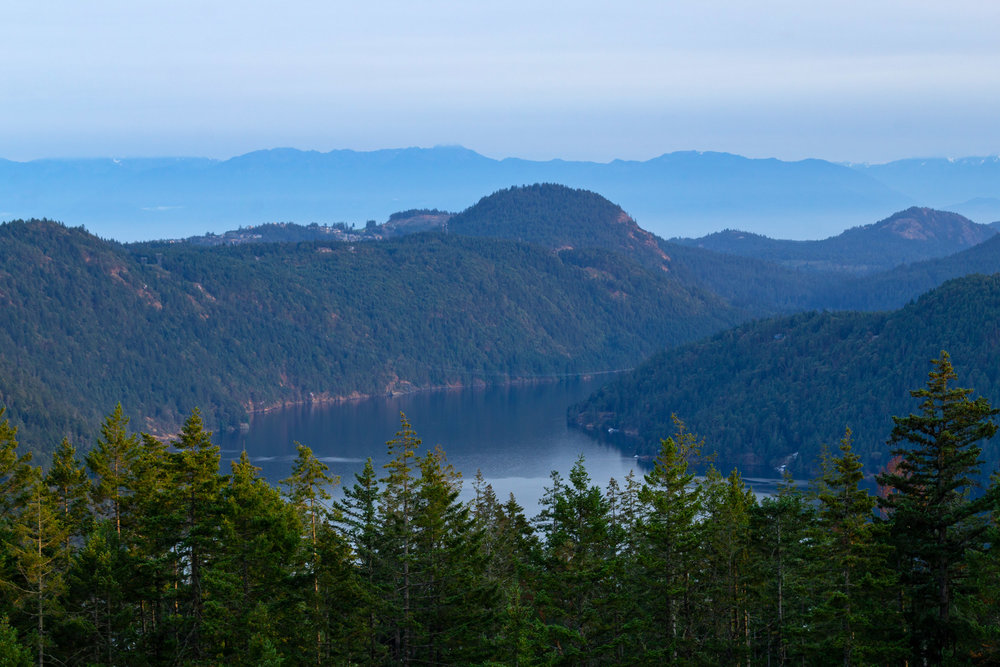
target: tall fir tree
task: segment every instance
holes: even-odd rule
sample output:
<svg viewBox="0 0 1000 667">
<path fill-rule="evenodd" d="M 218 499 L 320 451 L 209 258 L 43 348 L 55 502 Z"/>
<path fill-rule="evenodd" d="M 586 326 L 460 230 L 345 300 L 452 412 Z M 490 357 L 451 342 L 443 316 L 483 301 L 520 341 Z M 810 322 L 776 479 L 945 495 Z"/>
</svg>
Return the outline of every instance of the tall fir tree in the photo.
<svg viewBox="0 0 1000 667">
<path fill-rule="evenodd" d="M 10 424 L 5 416 L 6 408 L 0 406 L 0 520 L 7 520 L 23 506 L 26 500 L 33 473 L 30 463 L 32 457 L 30 453 L 18 454 L 17 427 Z"/>
<path fill-rule="evenodd" d="M 70 540 L 74 538 L 80 542 L 89 531 L 89 526 L 93 519 L 90 512 L 89 501 L 90 483 L 85 469 L 77 457 L 75 449 L 65 437 L 54 455 L 49 469 L 44 478 L 44 483 L 53 500 L 60 518 L 67 530 L 67 541 L 65 551 L 68 557 L 71 553 Z"/>
<path fill-rule="evenodd" d="M 644 597 L 647 625 L 645 634 L 646 658 L 652 660 L 674 661 L 691 658 L 693 637 L 692 618 L 692 576 L 698 556 L 700 537 L 696 519 L 704 511 L 703 490 L 688 466 L 691 459 L 700 456 L 701 443 L 676 420 L 678 430 L 676 435 L 661 441 L 660 453 L 655 460 L 653 470 L 646 474 L 645 481 L 639 496 L 645 507 L 640 527 L 642 534 L 640 567 L 647 585 Z"/>
<path fill-rule="evenodd" d="M 172 524 L 177 529 L 175 551 L 178 556 L 179 610 L 176 638 L 178 655 L 191 662 L 198 663 L 206 659 L 205 628 L 205 606 L 207 598 L 206 575 L 220 551 L 221 500 L 220 495 L 224 480 L 219 474 L 220 456 L 219 448 L 211 442 L 211 433 L 205 430 L 199 411 L 195 409 L 185 422 L 178 439 L 172 442 L 175 451 L 171 456 L 171 492 L 176 498 L 170 505 L 174 513 Z"/>
<path fill-rule="evenodd" d="M 749 658 L 751 629 L 750 622 L 750 590 L 754 584 L 750 545 L 750 515 L 756 503 L 754 494 L 744 484 L 741 476 L 735 468 L 726 479 L 711 467 L 705 483 L 705 517 L 700 525 L 702 545 L 698 589 L 695 593 L 701 601 L 697 622 L 700 628 L 697 632 L 697 660 L 718 664 L 739 665 L 748 664 Z"/>
<path fill-rule="evenodd" d="M 132 640 L 140 632 L 132 625 L 135 621 L 135 608 L 129 596 L 133 589 L 130 584 L 135 571 L 134 562 L 123 545 L 113 520 L 102 520 L 87 535 L 86 541 L 76 553 L 66 577 L 67 587 L 66 604 L 67 618 L 60 628 L 62 654 L 77 656 L 81 664 L 113 665 L 147 661 L 149 657 L 136 650 Z"/>
<path fill-rule="evenodd" d="M 382 608 L 387 597 L 382 529 L 382 518 L 379 506 L 380 490 L 372 460 L 369 456 L 360 474 L 355 472 L 355 483 L 343 491 L 344 497 L 334 503 L 334 521 L 353 549 L 354 575 L 350 609 L 351 629 L 347 637 L 349 651 L 348 660 L 377 664 L 386 658 L 386 647 L 381 640 L 384 630 Z"/>
<path fill-rule="evenodd" d="M 909 392 L 920 401 L 920 413 L 894 419 L 894 427 L 889 441 L 899 462 L 895 470 L 878 475 L 878 483 L 889 491 L 879 503 L 888 516 L 890 535 L 897 556 L 901 579 L 905 587 L 904 612 L 908 622 L 912 650 L 917 658 L 933 665 L 968 655 L 968 621 L 957 614 L 957 601 L 976 583 L 968 581 L 969 556 L 987 549 L 987 513 L 1000 502 L 1000 488 L 993 484 L 983 495 L 973 496 L 981 466 L 981 442 L 994 436 L 998 427 L 993 420 L 998 411 L 984 398 L 969 399 L 973 390 L 952 386 L 957 377 L 947 351 L 933 361 L 926 387 Z"/>
<path fill-rule="evenodd" d="M 753 616 L 756 620 L 754 636 L 754 663 L 785 665 L 805 662 L 803 646 L 806 640 L 810 610 L 813 606 L 815 582 L 809 567 L 812 557 L 816 555 L 812 548 L 816 509 L 807 494 L 797 487 L 790 475 L 786 474 L 775 495 L 764 498 L 750 510 L 750 535 L 753 557 Z"/>
<path fill-rule="evenodd" d="M 296 442 L 297 455 L 289 477 L 280 482 L 286 487 L 286 494 L 291 504 L 299 514 L 305 532 L 306 570 L 310 574 L 309 589 L 306 595 L 306 603 L 311 612 L 310 624 L 315 630 L 315 644 L 314 649 L 315 661 L 318 665 L 325 659 L 329 635 L 325 632 L 326 622 L 325 591 L 320 587 L 323 578 L 322 543 L 327 536 L 330 489 L 339 479 L 330 476 L 328 466 L 317 459 L 309 447 Z"/>
<path fill-rule="evenodd" d="M 263 479 L 244 451 L 238 461 L 232 462 L 228 482 L 222 491 L 221 512 L 220 554 L 212 565 L 208 582 L 208 602 L 206 610 L 215 656 L 241 664 L 252 663 L 256 657 L 254 641 L 265 638 L 275 644 L 280 643 L 284 629 L 306 620 L 292 611 L 297 609 L 295 597 L 289 594 L 291 574 L 300 567 L 301 522 L 293 507 L 282 500 L 280 493 Z"/>
<path fill-rule="evenodd" d="M 33 469 L 33 477 L 26 496 L 26 501 L 15 525 L 12 553 L 19 576 L 12 584 L 19 595 L 19 607 L 24 618 L 31 620 L 36 656 L 39 665 L 46 665 L 52 644 L 51 636 L 56 620 L 62 613 L 61 598 L 65 583 L 64 579 L 68 560 L 65 550 L 68 530 L 60 520 L 58 510 L 43 483 L 39 469 Z"/>
<path fill-rule="evenodd" d="M 496 585 L 488 576 L 489 554 L 483 549 L 484 533 L 476 524 L 468 506 L 458 500 L 461 489 L 461 477 L 448 462 L 442 449 L 437 447 L 421 456 L 418 462 L 420 472 L 414 513 L 415 541 L 414 577 L 417 583 L 415 609 L 419 639 L 415 644 L 415 654 L 420 661 L 441 664 L 474 664 L 487 659 L 498 599 Z"/>
<path fill-rule="evenodd" d="M 608 501 L 598 486 L 592 485 L 581 456 L 571 470 L 567 485 L 555 476 L 542 515 L 544 545 L 542 553 L 538 600 L 540 617 L 548 640 L 542 660 L 563 664 L 586 664 L 613 659 L 610 625 L 605 606 L 612 581 L 614 559 Z"/>
<path fill-rule="evenodd" d="M 132 493 L 132 481 L 133 467 L 139 454 L 139 437 L 128 430 L 129 418 L 125 416 L 120 402 L 109 416 L 105 418 L 101 428 L 101 435 L 93 449 L 87 454 L 86 461 L 88 467 L 95 478 L 92 494 L 94 504 L 100 514 L 113 518 L 118 534 L 122 535 L 122 523 L 123 505 Z"/>
<path fill-rule="evenodd" d="M 864 466 L 853 450 L 851 430 L 847 429 L 839 444 L 839 457 L 825 452 L 821 463 L 822 471 L 817 487 L 818 519 L 812 547 L 815 553 L 813 572 L 815 581 L 819 582 L 819 596 L 811 613 L 810 624 L 815 652 L 810 660 L 814 663 L 836 657 L 830 662 L 847 666 L 856 664 L 887 664 L 901 659 L 893 634 L 900 622 L 891 603 L 893 593 L 897 591 L 897 579 L 888 564 L 888 550 L 878 536 L 878 527 L 873 522 L 874 497 L 861 487 Z"/>
<path fill-rule="evenodd" d="M 380 508 L 384 521 L 384 548 L 386 571 L 386 584 L 389 594 L 384 607 L 388 624 L 390 655 L 392 660 L 405 664 L 411 664 L 415 656 L 414 638 L 419 632 L 415 610 L 415 588 L 416 530 L 414 516 L 417 500 L 417 483 L 413 473 L 417 464 L 416 451 L 422 443 L 405 415 L 400 412 L 400 428 L 387 443 L 389 461 L 383 466 L 388 473 L 380 480 L 383 485 Z"/>
</svg>

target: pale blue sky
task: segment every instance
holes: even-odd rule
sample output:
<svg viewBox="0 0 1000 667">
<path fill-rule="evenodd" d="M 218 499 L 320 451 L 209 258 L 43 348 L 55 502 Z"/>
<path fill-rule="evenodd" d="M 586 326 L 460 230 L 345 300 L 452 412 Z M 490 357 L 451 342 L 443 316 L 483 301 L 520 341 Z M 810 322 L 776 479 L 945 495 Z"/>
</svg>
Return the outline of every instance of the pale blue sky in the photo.
<svg viewBox="0 0 1000 667">
<path fill-rule="evenodd" d="M 261 148 L 284 146 L 321 150 L 461 144 L 492 157 L 516 156 L 534 159 L 646 159 L 675 150 L 721 150 L 754 157 L 805 158 L 880 162 L 903 157 L 1000 154 L 1000 2 L 956 0 L 949 3 L 908 0 L 631 2 L 413 1 L 390 2 L 154 0 L 10 0 L 0 3 L 0 157 L 21 160 L 44 157 L 197 155 L 224 158 Z"/>
</svg>

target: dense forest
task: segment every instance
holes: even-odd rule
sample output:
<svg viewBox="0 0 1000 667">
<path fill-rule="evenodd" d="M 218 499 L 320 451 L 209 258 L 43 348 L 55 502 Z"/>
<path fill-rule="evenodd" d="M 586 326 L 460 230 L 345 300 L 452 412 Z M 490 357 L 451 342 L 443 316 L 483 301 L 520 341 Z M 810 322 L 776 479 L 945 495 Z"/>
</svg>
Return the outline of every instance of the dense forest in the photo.
<svg viewBox="0 0 1000 667">
<path fill-rule="evenodd" d="M 655 454 L 662 433 L 670 428 L 674 413 L 707 438 L 722 460 L 769 472 L 784 464 L 798 475 L 812 473 L 822 444 L 834 433 L 848 425 L 855 433 L 855 449 L 870 475 L 887 464 L 890 456 L 884 445 L 884 434 L 891 425 L 889 415 L 905 412 L 908 388 L 918 382 L 924 371 L 917 360 L 930 358 L 946 347 L 966 373 L 963 378 L 994 402 L 1000 401 L 1000 370 L 995 359 L 1000 343 L 1000 273 L 990 276 L 974 275 L 948 282 L 898 311 L 875 313 L 845 312 L 809 312 L 773 319 L 754 321 L 694 343 L 661 352 L 568 411 L 571 421 L 640 454 Z M 1000 461 L 1000 448 L 991 445 L 986 452 L 988 461 Z"/>
<path fill-rule="evenodd" d="M 439 448 L 427 452 L 404 414 L 381 472 L 369 464 L 332 500 L 333 473 L 304 446 L 279 491 L 265 483 L 245 455 L 220 475 L 220 454 L 196 411 L 169 444 L 132 430 L 120 406 L 105 417 L 97 445 L 82 460 L 67 440 L 44 470 L 19 453 L 15 428 L 0 419 L 0 663 L 7 665 L 148 665 L 449 664 L 453 665 L 744 664 L 995 664 L 1000 657 L 1000 559 L 997 554 L 1000 489 L 995 483 L 970 495 L 981 461 L 980 443 L 996 434 L 996 409 L 955 385 L 956 375 L 946 352 L 933 362 L 925 386 L 910 393 L 915 414 L 895 420 L 889 436 L 895 462 L 879 479 L 883 491 L 877 499 L 859 486 L 863 472 L 848 429 L 837 447 L 823 451 L 819 475 L 807 490 L 786 483 L 775 496 L 758 500 L 736 471 L 695 478 L 689 467 L 709 446 L 676 421 L 645 479 L 611 480 L 604 489 L 592 482 L 581 459 L 565 480 L 554 472 L 537 517 L 528 520 L 514 498 L 500 499 L 478 478 L 471 502 L 458 502 L 460 480 Z"/>
<path fill-rule="evenodd" d="M 416 235 L 375 243 L 261 243 L 206 247 L 175 243 L 123 246 L 45 220 L 0 225 L 0 393 L 11 420 L 32 436 L 28 448 L 48 452 L 63 436 L 89 442 L 107 405 L 120 401 L 143 420 L 145 430 L 173 433 L 193 406 L 203 406 L 212 427 L 234 428 L 247 419 L 248 410 L 285 403 L 364 394 L 378 395 L 424 387 L 540 379 L 632 366 L 660 348 L 700 337 L 739 321 L 736 311 L 713 295 L 681 284 L 663 271 L 650 271 L 626 256 L 595 248 L 567 249 L 559 253 L 521 242 L 444 234 Z"/>
<path fill-rule="evenodd" d="M 45 220 L 0 224 L 0 395 L 9 419 L 27 434 L 22 446 L 45 457 L 64 436 L 78 442 L 92 442 L 107 405 L 121 401 L 147 432 L 175 434 L 193 405 L 202 407 L 207 425 L 215 430 L 242 428 L 253 411 L 287 404 L 396 393 L 436 387 L 551 380 L 569 375 L 633 368 L 650 356 L 756 318 L 824 309 L 879 309 L 898 307 L 945 280 L 973 271 L 1000 272 L 1000 236 L 953 255 L 866 276 L 802 270 L 757 257 L 742 257 L 664 241 L 639 227 L 624 210 L 596 193 L 550 184 L 501 189 L 456 215 L 435 209 L 411 209 L 360 230 L 345 225 L 276 223 L 180 241 L 123 245 Z M 920 208 L 844 234 L 856 254 L 893 242 L 905 249 L 919 231 L 921 253 L 940 253 L 975 240 L 982 230 L 953 215 Z M 656 409 L 645 447 L 653 451 L 672 410 Z M 677 408 L 724 449 L 729 441 L 682 404 Z M 778 427 L 780 403 L 759 412 L 768 437 Z M 760 463 L 795 451 L 789 442 L 759 454 Z M 929 340 L 915 357 L 931 356 L 947 342 Z M 836 262 L 867 262 L 863 255 L 841 255 Z M 841 321 L 867 322 L 867 316 L 844 314 Z M 761 331 L 773 325 L 758 322 L 747 326 Z"/>
</svg>

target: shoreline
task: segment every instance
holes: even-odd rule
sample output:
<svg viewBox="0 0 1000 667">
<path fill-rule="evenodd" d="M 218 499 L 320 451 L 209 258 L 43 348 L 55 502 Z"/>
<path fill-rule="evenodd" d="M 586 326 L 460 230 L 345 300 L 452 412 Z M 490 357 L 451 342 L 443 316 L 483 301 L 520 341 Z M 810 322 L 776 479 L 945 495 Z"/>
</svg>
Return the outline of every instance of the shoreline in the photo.
<svg viewBox="0 0 1000 667">
<path fill-rule="evenodd" d="M 549 384 L 571 379 L 587 381 L 602 375 L 613 375 L 627 372 L 633 369 L 614 369 L 616 370 L 592 371 L 554 376 L 522 377 L 511 378 L 502 382 L 489 383 L 480 379 L 472 383 L 452 383 L 437 385 L 418 386 L 407 382 L 390 385 L 386 392 L 372 393 L 364 393 L 356 391 L 345 395 L 331 395 L 327 393 L 311 394 L 310 397 L 297 400 L 286 400 L 256 407 L 252 402 L 243 405 L 250 418 L 250 422 L 241 422 L 240 429 L 225 429 L 229 431 L 242 430 L 243 423 L 250 427 L 254 416 L 263 415 L 290 408 L 310 405 L 323 406 L 374 399 L 383 399 L 428 392 L 447 391 L 482 390 L 493 387 L 502 387 L 523 386 L 535 384 Z"/>
</svg>

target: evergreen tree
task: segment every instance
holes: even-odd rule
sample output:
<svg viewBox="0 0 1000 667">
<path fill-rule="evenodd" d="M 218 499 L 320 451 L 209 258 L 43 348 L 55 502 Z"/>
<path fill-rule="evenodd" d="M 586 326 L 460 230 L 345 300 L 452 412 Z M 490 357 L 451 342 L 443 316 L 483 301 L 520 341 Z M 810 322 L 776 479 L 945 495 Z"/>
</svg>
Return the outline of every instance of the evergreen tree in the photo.
<svg viewBox="0 0 1000 667">
<path fill-rule="evenodd" d="M 645 477 L 645 482 L 639 496 L 646 508 L 639 528 L 642 532 L 641 553 L 641 569 L 648 586 L 645 598 L 646 620 L 648 624 L 647 657 L 651 660 L 673 661 L 690 658 L 692 646 L 692 577 L 698 556 L 700 536 L 697 524 L 698 515 L 704 511 L 702 485 L 695 483 L 694 474 L 688 470 L 689 460 L 700 455 L 701 443 L 676 420 L 678 428 L 676 436 L 661 441 L 661 450 L 654 463 L 654 468 Z"/>
<path fill-rule="evenodd" d="M 31 667 L 33 663 L 32 656 L 29 648 L 23 645 L 18 639 L 16 630 L 11 626 L 7 617 L 3 615 L 0 619 L 0 664 L 10 667 Z"/>
<path fill-rule="evenodd" d="M 136 661 L 140 656 L 130 650 L 130 640 L 136 629 L 132 627 L 134 606 L 129 601 L 130 580 L 134 572 L 134 564 L 121 541 L 116 526 L 111 519 L 98 523 L 74 557 L 66 577 L 67 585 L 66 605 L 68 617 L 60 629 L 60 647 L 63 654 L 76 656 L 82 664 L 107 665 L 127 664 Z"/>
<path fill-rule="evenodd" d="M 380 481 L 384 484 L 379 508 L 384 520 L 383 532 L 387 590 L 389 597 L 386 601 L 385 611 L 391 635 L 389 639 L 391 659 L 409 665 L 414 657 L 413 641 L 418 631 L 416 616 L 414 612 L 415 592 L 414 568 L 416 553 L 414 516 L 417 500 L 417 484 L 412 472 L 416 462 L 416 451 L 421 442 L 405 415 L 400 413 L 400 429 L 387 443 L 389 459 L 384 466 L 388 473 Z"/>
<path fill-rule="evenodd" d="M 933 665 L 962 654 L 966 620 L 955 615 L 957 600 L 968 590 L 968 560 L 971 554 L 986 550 L 987 511 L 997 506 L 1000 490 L 995 484 L 977 498 L 972 495 L 982 465 L 980 443 L 996 434 L 997 425 L 992 421 L 997 412 L 985 398 L 969 399 L 972 390 L 950 385 L 957 377 L 947 352 L 942 351 L 940 358 L 933 361 L 926 387 L 910 393 L 920 400 L 920 413 L 894 419 L 894 427 L 889 441 L 900 462 L 895 470 L 878 475 L 878 483 L 890 491 L 879 503 L 888 515 L 891 539 L 896 551 L 901 578 L 905 587 L 904 606 L 914 655 Z"/>
<path fill-rule="evenodd" d="M 128 431 L 129 418 L 124 415 L 120 402 L 109 416 L 105 418 L 101 428 L 101 435 L 96 445 L 86 456 L 87 465 L 96 479 L 92 492 L 93 501 L 98 512 L 111 517 L 114 521 L 118 534 L 122 535 L 122 506 L 126 499 L 132 492 L 131 483 L 132 469 L 139 454 L 139 437 Z"/>
<path fill-rule="evenodd" d="M 703 602 L 698 612 L 700 629 L 697 633 L 700 655 L 697 659 L 715 664 L 738 665 L 748 663 L 751 633 L 749 592 L 754 582 L 750 546 L 749 522 L 752 509 L 756 503 L 755 496 L 745 486 L 739 472 L 734 469 L 725 480 L 711 467 L 705 483 L 705 517 L 702 524 L 702 546 L 699 588 L 695 593 Z"/>
<path fill-rule="evenodd" d="M 487 649 L 493 627 L 497 602 L 496 585 L 488 577 L 489 554 L 483 549 L 484 533 L 475 523 L 467 506 L 458 500 L 461 487 L 461 477 L 448 463 L 440 446 L 420 457 L 418 464 L 421 473 L 418 483 L 414 515 L 415 541 L 414 577 L 417 582 L 415 608 L 420 637 L 415 647 L 418 660 L 441 664 L 473 664 L 488 657 Z"/>
<path fill-rule="evenodd" d="M 329 638 L 324 631 L 326 616 L 324 602 L 327 592 L 321 589 L 323 565 L 321 555 L 321 544 L 325 538 L 329 538 L 326 532 L 328 511 L 326 503 L 330 498 L 329 488 L 339 480 L 328 475 L 328 466 L 317 459 L 309 447 L 296 443 L 297 453 L 290 476 L 280 482 L 286 487 L 286 496 L 299 515 L 304 529 L 307 547 L 306 569 L 310 574 L 310 589 L 306 596 L 308 607 L 311 611 L 310 623 L 316 631 L 314 651 L 316 663 L 321 663 L 324 658 L 324 647 Z"/>
<path fill-rule="evenodd" d="M 64 552 L 68 530 L 64 526 L 41 479 L 41 472 L 33 468 L 33 478 L 28 490 L 26 501 L 14 527 L 14 540 L 11 551 L 19 576 L 11 584 L 19 596 L 19 606 L 23 616 L 32 620 L 35 649 L 39 666 L 45 664 L 52 644 L 50 635 L 57 616 L 61 613 L 61 597 L 64 586 L 65 564 L 69 561 Z"/>
<path fill-rule="evenodd" d="M 205 576 L 220 551 L 219 541 L 221 518 L 220 494 L 224 480 L 219 474 L 220 455 L 218 447 L 211 442 L 211 433 L 204 430 L 200 413 L 196 408 L 186 420 L 179 438 L 172 442 L 176 452 L 171 455 L 171 492 L 176 499 L 169 504 L 174 513 L 172 522 L 177 531 L 175 548 L 178 558 L 178 566 L 180 615 L 177 636 L 179 655 L 196 663 L 204 659 L 204 620 L 207 595 Z"/>
<path fill-rule="evenodd" d="M 176 492 L 174 478 L 174 456 L 165 443 L 147 434 L 142 434 L 132 476 L 133 494 L 124 499 L 124 510 L 134 528 L 130 532 L 128 543 L 120 540 L 121 547 L 128 551 L 132 575 L 120 583 L 127 587 L 125 594 L 133 605 L 138 627 L 136 652 L 146 655 L 151 663 L 158 664 L 169 659 L 176 651 L 176 634 L 179 582 L 178 543 L 181 533 L 179 504 L 183 501 Z"/>
<path fill-rule="evenodd" d="M 293 507 L 283 502 L 280 493 L 259 476 L 259 468 L 253 467 L 244 451 L 239 460 L 232 462 L 229 480 L 222 492 L 222 530 L 220 536 L 221 553 L 211 569 L 207 615 L 210 619 L 217 654 L 242 664 L 252 662 L 255 638 L 278 642 L 289 627 L 306 622 L 304 617 L 290 613 L 296 608 L 294 597 L 289 595 L 289 579 L 300 564 L 298 559 L 301 530 L 301 522 Z"/>
<path fill-rule="evenodd" d="M 812 611 L 811 626 L 818 652 L 811 661 L 837 656 L 834 662 L 849 666 L 855 664 L 885 664 L 902 657 L 894 654 L 890 632 L 899 624 L 891 604 L 891 593 L 897 590 L 897 582 L 888 566 L 887 551 L 878 539 L 872 513 L 877 500 L 859 485 L 863 478 L 862 463 L 852 449 L 851 432 L 848 428 L 839 445 L 840 455 L 836 457 L 824 456 L 818 487 L 818 529 L 814 543 L 816 580 L 821 583 L 818 603 Z"/>
<path fill-rule="evenodd" d="M 511 493 L 507 501 L 498 507 L 492 524 L 487 525 L 486 530 L 494 536 L 492 575 L 498 586 L 502 595 L 499 635 L 494 645 L 498 658 L 503 658 L 507 664 L 518 665 L 529 661 L 532 653 L 532 625 L 535 615 L 531 601 L 534 597 L 537 577 L 532 565 L 538 560 L 539 540 L 530 523 L 524 515 L 523 510 Z"/>
<path fill-rule="evenodd" d="M 538 596 L 539 611 L 548 639 L 547 656 L 542 659 L 567 664 L 585 664 L 610 659 L 609 626 L 605 605 L 611 584 L 614 556 L 612 545 L 608 503 L 599 487 L 591 485 L 581 456 L 571 470 L 568 484 L 564 484 L 554 475 L 554 487 L 548 491 L 547 505 L 541 516 L 545 541 L 542 554 Z"/>
<path fill-rule="evenodd" d="M 385 590 L 385 569 L 381 517 L 379 506 L 380 491 L 372 461 L 369 456 L 362 471 L 355 474 L 355 484 L 344 489 L 344 498 L 334 503 L 335 521 L 353 549 L 355 582 L 351 596 L 350 614 L 352 630 L 349 634 L 348 641 L 352 653 L 348 658 L 374 665 L 385 658 L 385 647 L 379 639 L 383 630 L 381 609 L 388 594 Z"/>
<path fill-rule="evenodd" d="M 633 662 L 643 654 L 638 636 L 642 624 L 640 620 L 645 613 L 642 595 L 648 589 L 640 568 L 639 494 L 640 486 L 631 470 L 626 477 L 622 487 L 615 478 L 610 478 L 605 496 L 608 503 L 609 535 L 610 539 L 610 580 L 605 607 L 609 625 L 609 647 L 614 660 L 619 663 Z"/>
<path fill-rule="evenodd" d="M 23 506 L 26 500 L 26 494 L 31 482 L 32 470 L 30 465 L 31 453 L 18 454 L 17 428 L 11 425 L 5 416 L 6 408 L 0 406 L 0 520 L 7 520 Z"/>
<path fill-rule="evenodd" d="M 76 449 L 64 438 L 52 459 L 52 463 L 44 479 L 44 483 L 53 499 L 61 520 L 67 530 L 67 542 L 64 549 L 68 557 L 71 553 L 70 540 L 74 537 L 81 541 L 88 530 L 88 526 L 92 519 L 89 506 L 89 497 L 90 483 L 85 470 L 76 456 Z"/>
<path fill-rule="evenodd" d="M 754 642 L 755 663 L 783 665 L 803 661 L 809 610 L 812 606 L 816 584 L 808 565 L 818 555 L 812 547 L 815 518 L 815 509 L 807 496 L 795 487 L 791 476 L 786 476 L 774 496 L 764 498 L 751 509 L 750 528 L 754 570 L 753 602 L 755 623 Z"/>
<path fill-rule="evenodd" d="M 17 428 L 11 425 L 8 419 L 4 418 L 5 408 L 0 407 L 0 585 L 0 592 L 3 596 L 0 600 L 0 614 L 12 614 L 15 610 L 15 603 L 19 597 L 13 583 L 19 576 L 12 552 L 12 546 L 15 542 L 14 527 L 28 499 L 35 472 L 30 463 L 31 454 L 18 454 Z"/>
</svg>

